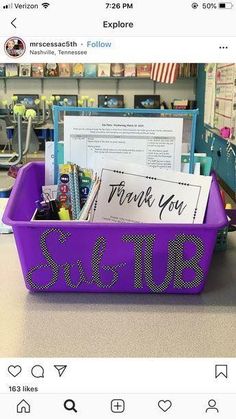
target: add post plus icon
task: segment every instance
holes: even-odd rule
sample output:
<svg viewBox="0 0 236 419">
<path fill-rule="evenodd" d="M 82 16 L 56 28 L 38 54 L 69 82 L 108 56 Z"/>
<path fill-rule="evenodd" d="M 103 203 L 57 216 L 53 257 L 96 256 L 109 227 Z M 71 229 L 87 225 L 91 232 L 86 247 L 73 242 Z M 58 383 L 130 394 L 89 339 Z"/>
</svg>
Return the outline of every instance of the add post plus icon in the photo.
<svg viewBox="0 0 236 419">
<path fill-rule="evenodd" d="M 125 401 L 122 399 L 113 399 L 111 402 L 111 412 L 114 413 L 123 413 L 125 410 Z"/>
</svg>

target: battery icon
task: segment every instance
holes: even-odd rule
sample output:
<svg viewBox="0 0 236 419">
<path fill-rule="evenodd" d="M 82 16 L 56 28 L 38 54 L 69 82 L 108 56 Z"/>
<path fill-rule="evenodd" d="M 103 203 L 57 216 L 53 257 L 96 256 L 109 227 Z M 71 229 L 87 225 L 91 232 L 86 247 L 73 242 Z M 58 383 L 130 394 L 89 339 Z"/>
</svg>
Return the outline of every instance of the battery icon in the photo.
<svg viewBox="0 0 236 419">
<path fill-rule="evenodd" d="M 233 4 L 230 2 L 227 2 L 223 3 L 219 3 L 219 8 L 222 9 L 231 9 L 233 8 Z"/>
</svg>

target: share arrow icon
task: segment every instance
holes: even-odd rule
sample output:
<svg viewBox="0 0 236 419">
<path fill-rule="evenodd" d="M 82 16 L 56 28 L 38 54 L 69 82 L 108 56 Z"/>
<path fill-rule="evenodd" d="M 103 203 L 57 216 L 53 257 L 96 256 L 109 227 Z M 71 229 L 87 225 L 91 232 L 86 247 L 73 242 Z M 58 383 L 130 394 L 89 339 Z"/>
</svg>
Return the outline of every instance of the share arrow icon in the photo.
<svg viewBox="0 0 236 419">
<path fill-rule="evenodd" d="M 67 367 L 67 365 L 54 365 L 54 366 L 58 372 L 60 378 L 62 375 L 63 375 Z"/>
</svg>

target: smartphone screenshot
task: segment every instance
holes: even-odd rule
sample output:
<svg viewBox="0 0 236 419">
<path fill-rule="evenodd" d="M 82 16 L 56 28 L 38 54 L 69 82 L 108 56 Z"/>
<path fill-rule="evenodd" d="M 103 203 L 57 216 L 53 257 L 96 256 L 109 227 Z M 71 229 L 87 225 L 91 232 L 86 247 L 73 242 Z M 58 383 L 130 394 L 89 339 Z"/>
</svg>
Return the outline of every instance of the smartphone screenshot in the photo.
<svg viewBox="0 0 236 419">
<path fill-rule="evenodd" d="M 0 0 L 0 335 L 0 417 L 10 419 L 30 418 L 133 419 L 192 419 L 210 418 L 235 419 L 236 411 L 236 96 L 236 4 L 234 0 L 225 2 L 136 0 L 119 1 L 97 0 L 78 1 L 38 0 L 15 2 Z"/>
</svg>

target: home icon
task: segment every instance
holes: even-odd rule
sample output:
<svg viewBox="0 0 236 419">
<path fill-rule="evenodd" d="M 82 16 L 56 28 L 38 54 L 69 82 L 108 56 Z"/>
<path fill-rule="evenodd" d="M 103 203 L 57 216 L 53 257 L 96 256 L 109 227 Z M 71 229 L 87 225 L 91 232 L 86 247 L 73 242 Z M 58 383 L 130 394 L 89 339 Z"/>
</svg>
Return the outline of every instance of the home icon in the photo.
<svg viewBox="0 0 236 419">
<path fill-rule="evenodd" d="M 17 406 L 17 413 L 30 413 L 30 405 L 23 399 Z"/>
</svg>

